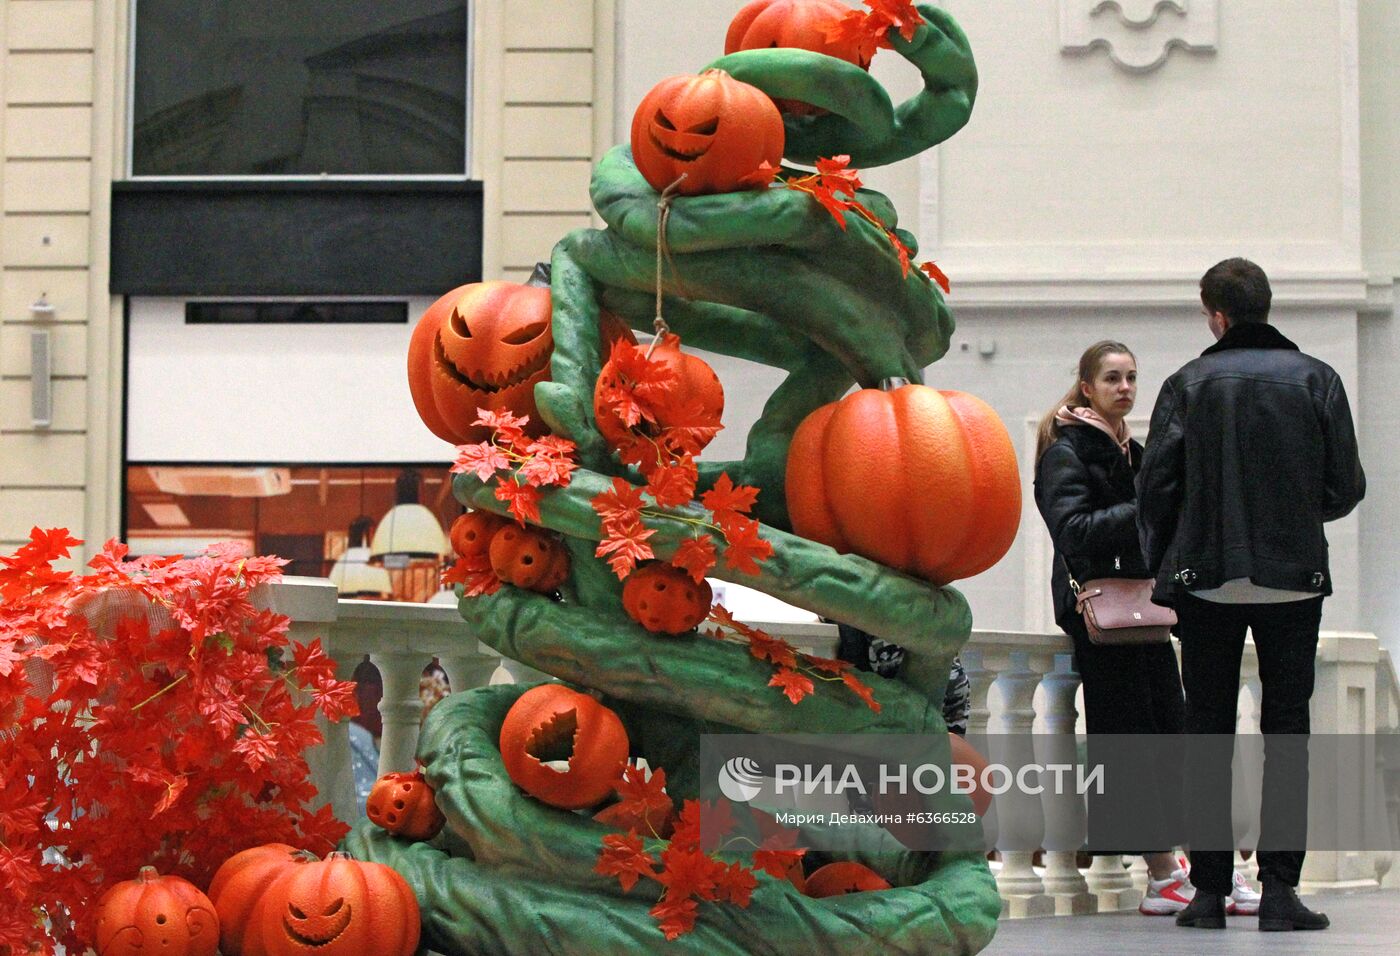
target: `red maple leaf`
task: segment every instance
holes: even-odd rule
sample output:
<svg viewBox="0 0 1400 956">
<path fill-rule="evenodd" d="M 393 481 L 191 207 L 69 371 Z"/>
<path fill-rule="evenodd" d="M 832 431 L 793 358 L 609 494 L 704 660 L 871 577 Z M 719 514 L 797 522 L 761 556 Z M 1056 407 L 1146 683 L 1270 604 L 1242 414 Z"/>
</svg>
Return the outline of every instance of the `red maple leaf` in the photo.
<svg viewBox="0 0 1400 956">
<path fill-rule="evenodd" d="M 863 185 L 858 170 L 849 168 L 851 157 L 845 153 L 834 157 L 819 158 L 816 165 L 818 175 L 823 189 L 855 199 L 859 188 Z"/>
<path fill-rule="evenodd" d="M 934 261 L 930 260 L 925 262 L 920 265 L 920 270 L 931 278 L 938 284 L 945 294 L 950 294 L 951 290 L 951 285 L 948 277 Z"/>
<path fill-rule="evenodd" d="M 630 891 L 641 877 L 655 878 L 654 869 L 656 859 L 644 852 L 642 840 L 634 833 L 621 834 L 609 834 L 603 837 L 603 849 L 594 867 L 596 873 L 606 876 L 613 875 L 617 876 L 624 892 Z"/>
<path fill-rule="evenodd" d="M 494 410 L 483 408 L 477 408 L 478 418 L 472 423 L 492 429 L 495 439 L 503 444 L 511 446 L 524 439 L 524 428 L 530 421 L 529 416 L 516 416 L 508 410 Z"/>
<path fill-rule="evenodd" d="M 758 562 L 765 560 L 773 554 L 773 547 L 771 543 L 760 538 L 758 533 L 760 525 L 755 519 L 738 519 L 727 524 L 724 529 L 727 545 L 724 555 L 726 567 L 748 574 L 755 575 L 760 573 Z"/>
<path fill-rule="evenodd" d="M 842 680 L 845 686 L 858 696 L 874 713 L 879 713 L 883 708 L 875 698 L 872 689 L 861 681 L 854 673 L 849 671 L 842 674 Z"/>
<path fill-rule="evenodd" d="M 488 555 L 480 555 L 473 557 L 460 558 L 442 576 L 441 580 L 444 587 L 462 583 L 464 589 L 464 596 L 471 597 L 493 594 L 499 590 L 501 582 L 490 563 Z"/>
<path fill-rule="evenodd" d="M 511 461 L 505 451 L 490 441 L 475 444 L 456 446 L 457 455 L 454 463 L 449 470 L 450 474 L 473 473 L 481 482 L 486 482 L 500 471 L 511 468 Z"/>
<path fill-rule="evenodd" d="M 805 856 L 806 850 L 797 847 L 799 835 L 798 831 L 781 827 L 774 822 L 770 822 L 767 827 L 760 827 L 768 833 L 754 854 L 753 866 L 779 879 L 786 879 L 788 872 Z"/>
<path fill-rule="evenodd" d="M 755 505 L 760 489 L 750 486 L 735 486 L 727 473 L 722 473 L 712 488 L 701 495 L 701 503 L 714 515 L 717 524 L 722 523 L 724 516 L 732 513 L 747 514 Z"/>
<path fill-rule="evenodd" d="M 642 508 L 644 504 L 641 490 L 624 479 L 614 476 L 611 489 L 601 493 L 593 498 L 590 503 L 593 509 L 602 518 L 602 526 L 605 531 L 611 526 L 620 526 L 625 527 L 640 521 Z"/>
<path fill-rule="evenodd" d="M 595 549 L 595 557 L 608 557 L 609 565 L 620 580 L 625 579 L 635 568 L 637 562 L 651 559 L 656 556 L 645 540 L 655 534 L 655 530 L 645 528 L 639 520 L 626 525 L 620 525 L 610 528 L 610 535 L 601 541 Z"/>
<path fill-rule="evenodd" d="M 732 862 L 716 875 L 716 887 L 719 897 L 746 908 L 750 903 L 752 893 L 757 886 L 757 881 L 751 870 L 737 862 Z"/>
<path fill-rule="evenodd" d="M 497 484 L 494 496 L 499 500 L 508 502 L 510 512 L 522 527 L 528 522 L 539 523 L 541 519 L 539 508 L 540 494 L 539 490 L 531 485 L 521 484 L 514 481 L 502 481 Z"/>
<path fill-rule="evenodd" d="M 852 669 L 854 665 L 847 661 L 804 654 L 802 656 L 804 661 L 816 669 L 827 673 L 840 674 Z"/>
<path fill-rule="evenodd" d="M 811 680 L 797 671 L 787 668 L 780 668 L 769 681 L 769 686 L 779 687 L 793 704 L 799 703 L 804 697 L 813 692 L 814 686 Z"/>
<path fill-rule="evenodd" d="M 741 177 L 738 181 L 739 185 L 746 189 L 763 189 L 771 185 L 781 171 L 781 166 L 774 166 L 765 159 L 755 170 Z"/>
<path fill-rule="evenodd" d="M 573 441 L 556 435 L 546 435 L 532 441 L 525 447 L 524 455 L 536 455 L 553 458 L 570 458 L 576 453 L 577 447 Z"/>
<path fill-rule="evenodd" d="M 649 914 L 658 920 L 660 928 L 668 941 L 693 930 L 698 908 L 697 902 L 690 898 L 673 898 L 668 894 L 664 898 L 649 910 Z"/>
<path fill-rule="evenodd" d="M 831 43 L 855 49 L 861 61 L 868 64 L 875 54 L 879 46 L 878 38 L 867 26 L 868 13 L 857 10 L 851 10 L 843 16 L 834 20 L 824 31 L 825 37 Z"/>
<path fill-rule="evenodd" d="M 731 804 L 727 801 L 702 801 L 691 799 L 685 801 L 672 836 L 672 844 L 711 852 L 721 846 L 725 838 L 734 830 L 735 824 L 731 811 Z"/>
<path fill-rule="evenodd" d="M 768 661 L 782 668 L 791 669 L 797 667 L 796 652 L 793 646 L 781 638 L 775 638 L 761 630 L 751 629 L 747 635 L 751 654 L 755 658 Z M 771 683 L 770 686 L 779 686 Z"/>
<path fill-rule="evenodd" d="M 701 583 L 717 562 L 715 545 L 707 535 L 685 539 L 677 549 L 670 562 L 673 566 L 686 570 L 697 584 Z"/>
<path fill-rule="evenodd" d="M 698 473 L 694 459 L 685 454 L 680 459 L 648 473 L 648 491 L 660 506 L 669 507 L 681 506 L 693 500 Z"/>
<path fill-rule="evenodd" d="M 536 487 L 553 486 L 566 486 L 570 483 L 572 474 L 577 467 L 576 463 L 566 458 L 538 455 L 533 455 L 528 458 L 516 474 L 528 484 Z"/>
<path fill-rule="evenodd" d="M 624 768 L 621 778 L 615 788 L 622 804 L 646 811 L 660 810 L 668 812 L 672 810 L 673 806 L 670 796 L 665 792 L 666 776 L 664 769 L 658 768 L 648 776 L 641 768 L 632 763 Z"/>
<path fill-rule="evenodd" d="M 679 846 L 673 841 L 661 855 L 662 868 L 656 879 L 667 888 L 666 896 L 672 898 L 696 896 L 706 900 L 714 900 L 716 893 L 716 873 L 723 869 L 723 864 L 697 849 L 689 846 Z"/>
<path fill-rule="evenodd" d="M 915 6 L 912 0 L 862 0 L 871 10 L 870 18 L 876 22 L 883 21 L 885 25 L 881 30 L 882 37 L 892 27 L 898 28 L 902 38 L 907 41 L 913 40 L 918 27 L 925 22 Z"/>
</svg>

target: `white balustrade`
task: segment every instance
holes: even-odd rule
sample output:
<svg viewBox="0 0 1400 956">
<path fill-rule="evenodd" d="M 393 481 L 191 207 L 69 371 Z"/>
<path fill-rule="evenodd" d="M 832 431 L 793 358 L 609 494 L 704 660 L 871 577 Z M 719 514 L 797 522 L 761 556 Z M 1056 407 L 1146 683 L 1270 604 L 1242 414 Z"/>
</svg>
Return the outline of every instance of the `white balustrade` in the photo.
<svg viewBox="0 0 1400 956">
<path fill-rule="evenodd" d="M 548 677 L 520 663 L 504 658 L 472 637 L 454 606 L 337 600 L 333 586 L 323 579 L 290 578 L 267 590 L 263 603 L 292 618 L 292 638 L 304 643 L 319 636 L 345 679 L 367 654 L 384 676 L 380 772 L 413 767 L 421 709 L 418 693 L 419 674 L 435 656 L 446 671 L 454 692 L 491 683 L 534 682 Z M 961 656 L 972 687 L 969 734 L 991 733 L 993 763 L 1069 763 L 1075 758 L 1079 683 L 1068 639 L 1060 634 L 975 631 Z M 1075 862 L 1085 834 L 1085 807 L 1080 795 L 1024 794 L 1014 787 L 996 797 L 984 823 L 989 846 L 1001 846 L 997 878 L 1007 916 L 1086 913 L 1136 907 L 1141 891 L 1121 857 L 1097 857 L 1081 872 Z M 1325 633 L 1320 640 L 1312 714 L 1314 734 L 1400 734 L 1400 683 L 1389 657 L 1370 634 Z M 1356 812 L 1368 815 L 1388 845 L 1369 852 L 1309 852 L 1304 872 L 1304 889 L 1313 892 L 1349 888 L 1400 885 L 1400 802 L 1400 766 L 1387 767 L 1381 792 L 1364 796 Z M 309 755 L 316 784 L 339 818 L 351 821 L 356 813 L 346 724 L 324 728 L 327 742 Z M 833 657 L 837 639 L 834 624 L 754 622 L 811 654 Z M 1257 658 L 1250 643 L 1242 660 L 1241 734 L 1258 732 L 1260 697 Z M 1257 820 L 1259 782 L 1254 769 L 1236 766 L 1236 818 Z M 1043 845 L 1044 869 L 1035 865 L 1035 855 L 1022 847 Z"/>
</svg>

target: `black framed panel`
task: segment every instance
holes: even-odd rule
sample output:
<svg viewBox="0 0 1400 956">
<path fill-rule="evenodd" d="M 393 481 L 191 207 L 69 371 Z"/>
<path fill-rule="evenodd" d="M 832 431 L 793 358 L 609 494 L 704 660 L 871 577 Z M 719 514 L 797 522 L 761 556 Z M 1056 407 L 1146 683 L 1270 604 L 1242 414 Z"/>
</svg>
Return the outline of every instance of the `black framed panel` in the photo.
<svg viewBox="0 0 1400 956">
<path fill-rule="evenodd" d="M 481 279 L 482 185 L 474 181 L 355 180 L 311 181 L 123 181 L 112 184 L 111 293 L 158 296 L 438 295 L 452 287 Z"/>
</svg>

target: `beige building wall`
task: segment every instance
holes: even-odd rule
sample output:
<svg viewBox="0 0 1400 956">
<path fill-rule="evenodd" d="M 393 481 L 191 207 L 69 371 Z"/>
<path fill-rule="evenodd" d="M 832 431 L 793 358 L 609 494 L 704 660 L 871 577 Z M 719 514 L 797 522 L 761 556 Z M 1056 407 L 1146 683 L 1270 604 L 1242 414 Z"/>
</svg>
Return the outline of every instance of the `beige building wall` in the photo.
<svg viewBox="0 0 1400 956">
<path fill-rule="evenodd" d="M 86 554 L 120 531 L 123 302 L 108 293 L 110 183 L 125 175 L 126 84 L 129 55 L 130 0 L 9 0 L 0 4 L 0 334 L 0 551 L 14 550 L 33 525 L 64 526 L 87 541 Z M 485 182 L 484 277 L 524 277 L 566 231 L 589 223 L 588 181 L 592 164 L 611 141 L 614 0 L 485 0 L 473 4 L 471 176 Z M 51 341 L 54 413 L 51 427 L 38 429 L 31 423 L 31 335 L 47 331 Z M 33 309 L 43 299 L 53 311 Z"/>
</svg>

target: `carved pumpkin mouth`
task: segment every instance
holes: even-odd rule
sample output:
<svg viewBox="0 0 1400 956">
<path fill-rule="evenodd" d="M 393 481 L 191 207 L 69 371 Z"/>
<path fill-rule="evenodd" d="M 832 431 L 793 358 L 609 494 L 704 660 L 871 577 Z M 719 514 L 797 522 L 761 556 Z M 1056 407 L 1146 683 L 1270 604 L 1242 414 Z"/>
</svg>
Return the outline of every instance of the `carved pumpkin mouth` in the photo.
<svg viewBox="0 0 1400 956">
<path fill-rule="evenodd" d="M 578 727 L 576 710 L 570 709 L 555 714 L 531 732 L 524 749 L 528 755 L 555 772 L 566 773 L 570 771 Z"/>
<path fill-rule="evenodd" d="M 682 162 L 692 162 L 704 155 L 712 146 L 720 120 L 715 116 L 680 130 L 666 115 L 663 110 L 658 109 L 649 130 L 652 143 L 667 157 Z"/>
<path fill-rule="evenodd" d="M 310 947 L 326 946 L 341 936 L 351 923 L 352 906 L 342 898 L 336 900 L 320 915 L 308 916 L 294 904 L 289 903 L 283 922 L 289 937 L 299 944 Z"/>
<path fill-rule="evenodd" d="M 551 351 L 547 349 L 529 357 L 526 361 L 495 376 L 490 381 L 479 381 L 468 376 L 448 355 L 439 334 L 434 340 L 434 357 L 439 368 L 455 381 L 468 388 L 485 393 L 494 393 L 518 384 L 546 368 L 551 358 Z M 538 330 L 532 335 L 526 335 L 534 325 L 513 333 L 505 340 L 508 344 L 519 345 L 539 336 Z M 518 337 L 520 341 L 510 341 Z"/>
</svg>

